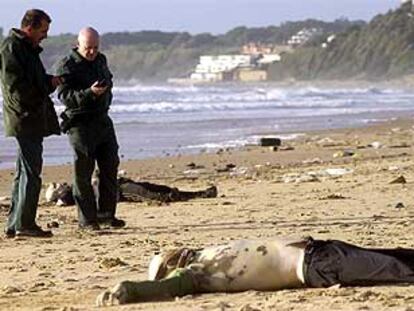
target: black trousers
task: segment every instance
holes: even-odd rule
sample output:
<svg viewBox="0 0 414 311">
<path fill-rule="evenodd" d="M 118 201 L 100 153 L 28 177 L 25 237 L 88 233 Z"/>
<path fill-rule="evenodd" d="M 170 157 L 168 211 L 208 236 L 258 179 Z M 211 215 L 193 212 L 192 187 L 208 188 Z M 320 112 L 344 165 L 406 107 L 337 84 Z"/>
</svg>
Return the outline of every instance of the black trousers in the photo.
<svg viewBox="0 0 414 311">
<path fill-rule="evenodd" d="M 99 221 L 103 221 L 115 218 L 117 199 L 117 172 L 119 163 L 118 150 L 118 145 L 114 128 L 111 120 L 107 115 L 93 120 L 86 124 L 82 124 L 71 128 L 68 132 L 69 139 L 74 151 L 74 171 L 73 194 L 74 199 L 78 208 L 79 223 L 85 225 Z M 99 180 L 99 198 L 96 198 L 92 187 L 91 180 L 95 165 L 99 168 L 98 176 Z"/>
<path fill-rule="evenodd" d="M 334 240 L 323 241 L 310 239 L 305 249 L 304 270 L 305 284 L 310 287 L 328 287 L 336 284 L 340 284 L 344 286 L 368 286 L 398 283 L 414 283 L 414 250 L 401 248 L 391 249 L 377 249 L 363 248 L 340 241 Z"/>
<path fill-rule="evenodd" d="M 201 191 L 182 191 L 176 188 L 172 188 L 164 185 L 160 185 L 147 182 L 137 182 L 127 178 L 118 178 L 118 184 L 120 193 L 119 196 L 120 201 L 124 201 L 141 202 L 147 200 L 154 200 L 164 202 L 169 202 L 184 201 L 196 198 L 209 198 L 217 196 L 217 188 L 213 186 Z"/>
</svg>

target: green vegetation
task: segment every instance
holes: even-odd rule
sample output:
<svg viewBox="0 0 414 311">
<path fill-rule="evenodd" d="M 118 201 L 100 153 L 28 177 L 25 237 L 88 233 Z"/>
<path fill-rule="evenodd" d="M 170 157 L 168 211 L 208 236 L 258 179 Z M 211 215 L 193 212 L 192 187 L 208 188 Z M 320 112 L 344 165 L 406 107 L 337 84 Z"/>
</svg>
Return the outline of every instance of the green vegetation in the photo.
<svg viewBox="0 0 414 311">
<path fill-rule="evenodd" d="M 326 33 L 336 33 L 345 30 L 354 25 L 365 25 L 362 21 L 352 22 L 344 19 L 340 19 L 333 22 L 326 22 L 310 19 L 303 21 L 285 23 L 277 27 L 273 26 L 257 28 L 237 27 L 222 35 L 214 35 L 207 33 L 192 35 L 186 32 L 168 32 L 152 31 L 107 33 L 102 35 L 101 48 L 107 56 L 114 75 L 121 80 L 135 79 L 145 81 L 164 80 L 171 77 L 184 77 L 188 75 L 197 63 L 200 55 L 206 54 L 237 53 L 242 45 L 249 42 L 256 42 L 276 44 L 283 44 L 294 34 L 303 28 L 318 27 Z M 70 48 L 74 47 L 76 43 L 76 36 L 72 34 L 65 34 L 57 36 L 51 36 L 43 43 L 44 49 L 42 58 L 47 68 L 52 70 L 57 61 L 67 54 Z"/>
<path fill-rule="evenodd" d="M 413 17 L 405 10 L 401 9 L 374 18 L 368 25 L 362 21 L 350 21 L 346 19 L 339 19 L 332 22 L 325 22 L 313 19 L 294 22 L 287 22 L 277 26 L 250 28 L 240 26 L 220 35 L 214 35 L 207 33 L 192 35 L 186 32 L 171 32 L 151 31 L 106 33 L 102 35 L 101 48 L 108 58 L 110 66 L 116 78 L 121 80 L 162 81 L 171 77 L 186 77 L 197 63 L 200 55 L 211 54 L 238 53 L 242 45 L 251 42 L 258 42 L 279 45 L 285 44 L 289 38 L 303 28 L 317 28 L 322 30 L 323 34 L 292 54 L 284 54 L 282 63 L 270 66 L 270 77 L 275 80 L 286 79 L 323 79 L 361 77 L 392 77 L 408 74 L 414 72 L 414 51 L 411 45 L 414 40 L 414 28 Z M 44 49 L 41 57 L 49 71 L 53 72 L 55 64 L 76 45 L 76 36 L 72 34 L 63 34 L 58 36 L 51 36 L 43 43 Z M 325 50 L 320 47 L 322 42 L 331 34 L 337 34 L 336 40 Z M 0 40 L 4 31 L 0 27 Z"/>
<path fill-rule="evenodd" d="M 257 28 L 237 27 L 220 36 L 207 33 L 192 35 L 186 32 L 170 32 L 152 31 L 108 33 L 102 35 L 101 48 L 107 56 L 112 70 L 116 78 L 122 80 L 134 79 L 144 81 L 164 80 L 171 77 L 186 77 L 197 63 L 200 55 L 209 54 L 238 53 L 242 45 L 251 42 L 257 42 L 284 45 L 289 38 L 303 28 L 318 28 L 322 30 L 322 34 L 304 46 L 282 56 L 282 62 L 269 66 L 269 76 L 271 80 L 349 79 L 353 78 L 372 79 L 389 79 L 414 74 L 414 13 L 408 5 L 375 17 L 367 24 L 361 21 L 336 20 L 332 22 L 324 22 L 312 19 L 296 22 L 288 22 L 281 25 Z M 44 42 L 44 52 L 42 56 L 47 68 L 53 71 L 53 67 L 76 43 L 76 36 L 72 34 L 63 34 L 58 36 L 53 36 Z M 323 49 L 321 45 L 330 34 L 336 34 L 336 38 Z M 0 27 L 0 40 L 4 30 Z"/>
<path fill-rule="evenodd" d="M 312 46 L 307 46 L 297 50 L 292 54 L 284 55 L 281 63 L 272 65 L 269 70 L 270 76 L 272 80 L 293 79 L 298 80 L 321 79 L 348 79 L 352 78 L 375 79 L 386 79 L 395 78 L 414 73 L 414 17 L 410 7 L 403 7 L 383 15 L 377 15 L 368 25 L 355 25 L 348 28 L 345 32 L 338 34 L 335 40 L 326 48 L 322 48 L 320 44 Z"/>
</svg>

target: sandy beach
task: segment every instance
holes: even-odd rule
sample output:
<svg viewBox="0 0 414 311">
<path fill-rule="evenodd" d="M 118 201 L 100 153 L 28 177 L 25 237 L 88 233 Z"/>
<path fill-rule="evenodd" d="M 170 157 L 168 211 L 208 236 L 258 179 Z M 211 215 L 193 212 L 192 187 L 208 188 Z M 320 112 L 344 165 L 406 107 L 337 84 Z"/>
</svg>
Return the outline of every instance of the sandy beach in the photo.
<svg viewBox="0 0 414 311">
<path fill-rule="evenodd" d="M 237 239 L 258 239 L 279 236 L 311 237 L 325 239 L 340 239 L 367 247 L 414 247 L 414 155 L 414 120 L 407 119 L 391 121 L 363 128 L 310 132 L 291 141 L 282 141 L 282 148 L 276 151 L 269 147 L 249 146 L 239 150 L 229 149 L 214 153 L 122 162 L 120 167 L 132 179 L 159 183 L 185 190 L 199 190 L 213 184 L 218 187 L 219 197 L 166 204 L 153 202 L 137 203 L 119 203 L 118 216 L 127 221 L 127 227 L 116 230 L 105 230 L 95 233 L 78 232 L 76 207 L 59 207 L 44 202 L 43 192 L 38 212 L 38 223 L 44 227 L 55 221 L 58 225 L 52 239 L 0 239 L 0 310 L 95 310 L 95 297 L 103 290 L 123 280 L 145 280 L 149 259 L 155 251 L 170 247 L 182 246 L 201 247 Z M 188 296 L 171 301 L 145 303 L 106 308 L 110 310 L 300 310 L 414 310 L 413 286 L 391 286 L 318 289 L 303 289 L 262 292 L 251 291 L 234 294 L 219 293 Z M 71 181 L 71 166 L 49 166 L 44 168 L 43 183 Z M 14 170 L 2 170 L 0 174 L 0 195 L 8 197 Z M 0 207 L 0 227 L 4 227 L 8 207 L 6 199 Z M 233 170 L 223 170 L 229 163 L 234 165 Z M 391 182 L 402 176 L 406 182 L 395 182 Z M 190 169 L 189 163 L 194 163 L 196 168 Z"/>
</svg>

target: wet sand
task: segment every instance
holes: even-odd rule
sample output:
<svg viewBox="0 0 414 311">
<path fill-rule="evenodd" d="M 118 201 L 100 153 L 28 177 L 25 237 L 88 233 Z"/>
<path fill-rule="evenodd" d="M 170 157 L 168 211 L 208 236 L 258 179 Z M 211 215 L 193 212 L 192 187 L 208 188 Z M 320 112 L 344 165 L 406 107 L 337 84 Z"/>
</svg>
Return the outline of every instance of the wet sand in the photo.
<svg viewBox="0 0 414 311">
<path fill-rule="evenodd" d="M 250 146 L 239 150 L 224 150 L 216 153 L 123 162 L 120 168 L 126 171 L 129 178 L 164 184 L 186 190 L 199 190 L 213 184 L 218 187 L 219 194 L 217 198 L 162 204 L 154 202 L 136 203 L 119 203 L 117 216 L 127 221 L 127 228 L 90 233 L 77 231 L 77 216 L 75 207 L 58 207 L 44 202 L 43 195 L 38 214 L 38 223 L 44 227 L 53 222 L 59 223 L 52 239 L 0 239 L 0 310 L 93 310 L 96 296 L 104 289 L 123 280 L 144 280 L 150 256 L 159 249 L 184 245 L 198 247 L 244 238 L 252 239 L 269 238 L 273 236 L 311 236 L 322 239 L 340 239 L 368 247 L 414 247 L 414 194 L 413 119 L 394 121 L 357 129 L 311 132 L 292 141 L 283 142 L 281 147 L 293 147 L 275 151 L 267 147 Z M 411 310 L 414 306 L 413 286 L 389 286 L 319 289 L 303 289 L 262 292 L 251 291 L 233 294 L 219 293 L 184 297 L 173 301 L 144 303 L 108 308 L 108 310 L 361 310 Z M 43 183 L 71 181 L 71 166 L 45 167 Z M 0 196 L 8 196 L 13 174 L 13 170 L 2 170 L 0 174 Z M 8 205 L 3 202 L 0 208 L 0 227 L 4 227 Z M 404 176 L 406 183 L 389 183 L 400 176 Z M 233 164 L 236 168 L 221 172 L 229 164 Z M 197 167 L 190 170 L 189 163 L 194 163 Z"/>
</svg>

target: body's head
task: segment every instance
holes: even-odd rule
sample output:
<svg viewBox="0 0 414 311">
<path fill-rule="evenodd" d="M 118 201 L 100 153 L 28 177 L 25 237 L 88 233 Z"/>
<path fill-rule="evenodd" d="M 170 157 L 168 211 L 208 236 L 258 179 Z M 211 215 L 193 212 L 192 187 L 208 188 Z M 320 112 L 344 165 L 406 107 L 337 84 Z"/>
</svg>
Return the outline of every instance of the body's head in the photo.
<svg viewBox="0 0 414 311">
<path fill-rule="evenodd" d="M 163 270 L 165 269 L 161 268 L 165 265 L 163 264 L 164 260 L 162 254 L 155 254 L 151 259 L 148 270 L 148 280 L 157 280 L 165 276 Z"/>
<path fill-rule="evenodd" d="M 78 35 L 78 43 L 77 50 L 80 55 L 88 61 L 94 61 L 98 55 L 99 49 L 100 40 L 99 38 L 99 34 L 94 28 L 90 27 L 86 27 L 81 30 Z"/>
<path fill-rule="evenodd" d="M 49 26 L 51 22 L 51 18 L 44 11 L 37 9 L 31 9 L 26 12 L 22 19 L 21 24 L 21 30 L 27 38 L 33 45 L 35 47 L 39 45 L 43 39 L 47 38 L 47 34 L 49 30 Z"/>
<path fill-rule="evenodd" d="M 72 187 L 66 183 L 50 183 L 47 188 L 45 192 L 45 196 L 46 202 L 52 202 L 56 203 L 61 206 L 73 205 L 74 201 L 72 193 Z"/>
<path fill-rule="evenodd" d="M 195 255 L 196 251 L 192 249 L 186 248 L 180 248 L 178 249 L 170 250 L 154 255 L 150 262 L 149 266 L 148 277 L 149 280 L 159 280 L 165 278 L 172 272 L 176 269 L 185 267 L 191 263 Z"/>
</svg>

